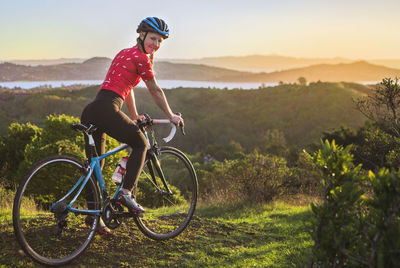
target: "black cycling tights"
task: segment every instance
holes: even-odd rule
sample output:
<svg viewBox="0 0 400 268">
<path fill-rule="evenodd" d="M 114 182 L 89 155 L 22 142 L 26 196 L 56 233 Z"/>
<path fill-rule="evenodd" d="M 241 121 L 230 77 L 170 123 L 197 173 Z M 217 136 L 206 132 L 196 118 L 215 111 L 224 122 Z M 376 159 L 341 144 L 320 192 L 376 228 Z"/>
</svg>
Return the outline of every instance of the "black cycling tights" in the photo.
<svg viewBox="0 0 400 268">
<path fill-rule="evenodd" d="M 81 122 L 86 125 L 93 124 L 99 129 L 93 134 L 93 136 L 96 146 L 96 150 L 99 155 L 105 153 L 106 135 L 107 134 L 120 142 L 125 143 L 131 146 L 133 150 L 127 163 L 126 172 L 123 182 L 123 188 L 131 191 L 136 184 L 143 166 L 145 159 L 147 147 L 147 142 L 145 137 L 136 124 L 124 113 L 120 110 L 124 102 L 121 96 L 114 92 L 109 90 L 102 89 L 98 93 L 94 101 L 87 105 L 84 110 L 81 117 Z M 86 139 L 86 153 L 89 153 L 88 141 Z M 104 165 L 104 159 L 101 164 L 102 169 Z"/>
</svg>

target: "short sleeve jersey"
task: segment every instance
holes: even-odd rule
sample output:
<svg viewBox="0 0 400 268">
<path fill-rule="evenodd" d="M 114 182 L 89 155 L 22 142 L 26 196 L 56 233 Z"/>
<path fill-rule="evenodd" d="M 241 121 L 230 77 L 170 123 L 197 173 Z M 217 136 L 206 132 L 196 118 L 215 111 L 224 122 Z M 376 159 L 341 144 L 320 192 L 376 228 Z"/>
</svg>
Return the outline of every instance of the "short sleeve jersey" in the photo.
<svg viewBox="0 0 400 268">
<path fill-rule="evenodd" d="M 115 92 L 121 96 L 125 100 L 131 91 L 140 81 L 142 78 L 145 82 L 154 79 L 153 67 L 148 55 L 140 51 L 137 45 L 133 47 L 121 50 L 115 57 L 112 62 L 105 79 L 100 89 L 107 89 Z"/>
</svg>

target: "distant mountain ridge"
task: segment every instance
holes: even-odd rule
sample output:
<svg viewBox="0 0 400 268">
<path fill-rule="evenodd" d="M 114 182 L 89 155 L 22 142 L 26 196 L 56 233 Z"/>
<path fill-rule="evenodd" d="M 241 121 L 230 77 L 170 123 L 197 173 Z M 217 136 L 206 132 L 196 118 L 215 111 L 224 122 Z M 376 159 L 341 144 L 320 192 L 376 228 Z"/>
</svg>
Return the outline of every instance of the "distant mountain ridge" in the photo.
<svg viewBox="0 0 400 268">
<path fill-rule="evenodd" d="M 296 68 L 268 73 L 259 73 L 238 71 L 229 69 L 200 64 L 177 63 L 165 62 L 160 61 L 155 63 L 155 71 L 157 75 L 157 79 L 174 80 L 208 81 L 239 82 L 296 82 L 299 77 L 305 77 L 307 81 L 344 81 L 349 82 L 372 81 L 379 81 L 385 77 L 400 77 L 400 70 L 372 64 L 365 61 L 361 61 L 348 63 L 328 64 L 318 64 L 300 68 Z M 81 63 L 68 63 L 53 65 L 28 66 L 9 63 L 0 64 L 0 81 L 30 81 L 65 80 L 103 80 L 111 62 L 111 59 L 103 57 L 96 57 L 87 60 Z"/>
<path fill-rule="evenodd" d="M 193 64 L 202 64 L 217 67 L 242 71 L 261 72 L 267 72 L 280 71 L 288 69 L 304 67 L 319 64 L 328 64 L 351 63 L 357 61 L 366 61 L 372 64 L 381 65 L 391 68 L 400 69 L 400 59 L 375 59 L 367 60 L 359 59 L 357 60 L 340 57 L 328 58 L 314 58 L 294 57 L 278 55 L 248 55 L 246 56 L 232 56 L 210 57 L 187 59 L 165 58 L 160 59 L 156 57 L 156 62 L 186 63 Z M 88 59 L 80 58 L 61 58 L 59 59 L 37 60 L 11 60 L 6 62 L 13 63 L 20 65 L 36 66 L 41 65 L 45 66 L 68 63 L 82 63 Z M 0 58 L 0 63 L 5 63 L 3 62 Z"/>
<path fill-rule="evenodd" d="M 53 65 L 25 66 L 12 63 L 7 63 L 0 64 L 0 81 L 29 81 L 74 80 L 103 80 L 111 61 L 110 59 L 103 57 L 96 57 L 87 60 L 82 63 L 68 63 Z"/>
<path fill-rule="evenodd" d="M 319 81 L 317 80 L 332 82 L 340 81 L 355 82 L 380 81 L 385 77 L 400 77 L 400 70 L 378 65 L 371 64 L 365 61 L 356 62 L 345 64 L 346 63 L 332 64 L 320 64 L 302 68 L 291 69 L 283 71 L 266 74 L 263 78 L 267 81 L 275 81 L 296 82 L 299 77 L 305 77 L 309 81 Z"/>
<path fill-rule="evenodd" d="M 330 58 L 302 58 L 274 55 L 250 55 L 246 56 L 236 56 L 214 57 L 209 57 L 197 59 L 163 59 L 173 63 L 183 63 L 200 64 L 243 71 L 250 71 L 267 72 L 280 71 L 288 69 L 306 67 L 311 65 L 324 64 L 328 64 L 351 63 L 357 61 L 366 61 L 372 64 L 381 65 L 391 68 L 400 69 L 400 59 L 385 59 L 363 60 L 354 60 L 340 57 Z"/>
<path fill-rule="evenodd" d="M 60 58 L 58 59 L 44 59 L 18 60 L 14 60 L 2 61 L 0 58 L 0 63 L 8 62 L 11 63 L 22 65 L 32 66 L 45 65 L 52 65 L 68 63 L 81 63 L 87 60 L 87 58 Z"/>
</svg>

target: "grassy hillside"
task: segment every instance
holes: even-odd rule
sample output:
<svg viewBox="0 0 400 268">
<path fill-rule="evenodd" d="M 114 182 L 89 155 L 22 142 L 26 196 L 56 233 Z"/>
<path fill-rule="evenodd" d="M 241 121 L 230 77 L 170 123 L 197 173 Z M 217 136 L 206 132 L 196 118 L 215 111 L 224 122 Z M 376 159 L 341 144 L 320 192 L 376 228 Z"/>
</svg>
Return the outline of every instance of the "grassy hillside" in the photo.
<svg viewBox="0 0 400 268">
<path fill-rule="evenodd" d="M 133 220 L 126 220 L 124 224 L 108 236 L 97 235 L 87 250 L 67 267 L 108 267 L 112 266 L 125 267 L 225 267 L 229 266 L 240 267 L 258 266 L 267 267 L 305 267 L 310 263 L 311 255 L 312 240 L 309 234 L 312 216 L 309 206 L 298 206 L 279 204 L 274 204 L 254 206 L 227 206 L 223 207 L 209 206 L 202 206 L 197 209 L 194 217 L 186 230 L 176 238 L 166 241 L 154 241 L 144 236 L 134 224 Z M 29 257 L 25 256 L 15 238 L 13 231 L 10 212 L 0 211 L 0 263 L 8 267 L 31 267 L 38 266 Z"/>
<path fill-rule="evenodd" d="M 352 99 L 367 94 L 370 89 L 363 85 L 348 83 L 313 83 L 308 86 L 292 85 L 284 85 L 256 90 L 232 90 L 181 88 L 165 91 L 173 111 L 181 111 L 184 116 L 188 135 L 184 137 L 179 136 L 175 141 L 178 146 L 188 152 L 193 153 L 204 149 L 207 145 L 215 143 L 223 145 L 232 140 L 239 142 L 248 150 L 259 146 L 263 136 L 268 130 L 276 129 L 284 133 L 289 145 L 304 146 L 313 142 L 318 142 L 322 132 L 338 128 L 342 125 L 357 128 L 366 120 L 355 108 Z M 79 117 L 84 106 L 93 99 L 99 87 L 95 86 L 79 90 L 56 89 L 42 92 L 32 92 L 22 91 L 18 94 L 12 91 L 5 91 L 0 94 L 0 134 L 5 132 L 10 122 L 14 121 L 23 122 L 31 122 L 40 125 L 48 114 L 59 114 L 63 113 Z M 148 113 L 154 117 L 163 117 L 162 113 L 154 103 L 146 89 L 137 88 L 135 92 L 139 111 Z"/>
</svg>

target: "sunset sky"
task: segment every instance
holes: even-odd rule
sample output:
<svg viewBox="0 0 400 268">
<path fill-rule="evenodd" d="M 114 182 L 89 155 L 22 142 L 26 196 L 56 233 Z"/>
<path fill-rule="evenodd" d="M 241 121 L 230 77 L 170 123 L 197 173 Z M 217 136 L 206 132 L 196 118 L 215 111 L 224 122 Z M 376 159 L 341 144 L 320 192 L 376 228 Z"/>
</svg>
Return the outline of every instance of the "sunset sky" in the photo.
<svg viewBox="0 0 400 268">
<path fill-rule="evenodd" d="M 163 18 L 169 25 L 171 36 L 163 45 L 157 53 L 159 58 L 196 58 L 218 56 L 237 56 L 259 54 L 274 54 L 299 57 L 344 57 L 354 59 L 375 59 L 400 58 L 400 0 L 248 0 L 244 1 L 228 0 L 168 0 L 139 1 L 127 0 L 0 0 L 0 61 L 22 59 L 86 58 L 97 56 L 113 57 L 120 49 L 134 45 L 136 37 L 136 28 L 140 20 L 148 16 L 157 16 Z"/>
</svg>

